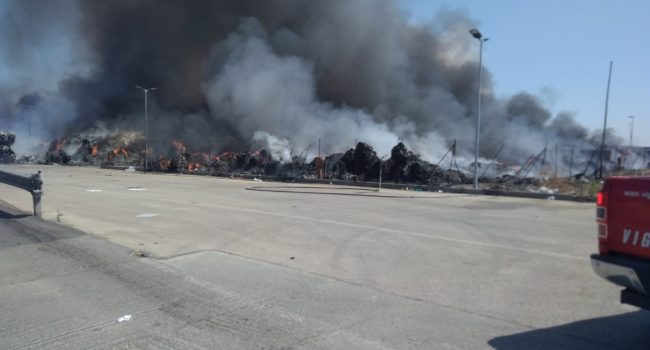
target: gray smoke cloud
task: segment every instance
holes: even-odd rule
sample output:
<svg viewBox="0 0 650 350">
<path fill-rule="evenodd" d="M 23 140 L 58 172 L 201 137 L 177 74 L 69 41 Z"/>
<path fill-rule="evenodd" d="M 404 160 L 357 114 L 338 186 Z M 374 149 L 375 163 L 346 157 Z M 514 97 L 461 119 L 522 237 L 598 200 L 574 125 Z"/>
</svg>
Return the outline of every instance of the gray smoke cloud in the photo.
<svg viewBox="0 0 650 350">
<path fill-rule="evenodd" d="M 429 23 L 412 24 L 393 0 L 270 0 L 266 1 L 182 0 L 78 0 L 9 0 L 4 2 L 1 15 L 2 82 L 0 86 L 0 127 L 26 132 L 29 123 L 33 135 L 43 140 L 92 131 L 111 133 L 123 130 L 142 130 L 142 96 L 134 85 L 157 86 L 150 102 L 153 145 L 174 139 L 185 140 L 190 148 L 200 149 L 245 150 L 255 144 L 271 149 L 280 160 L 309 148 L 313 156 L 319 138 L 323 153 L 344 151 L 357 140 L 367 142 L 385 156 L 399 140 L 434 163 L 456 139 L 461 157 L 472 155 L 477 89 L 477 44 L 467 30 L 478 25 L 466 12 L 442 8 Z M 481 156 L 489 158 L 503 145 L 502 160 L 521 161 L 552 143 L 589 144 L 589 133 L 567 112 L 554 117 L 537 96 L 523 92 L 504 99 L 494 96 L 489 69 L 484 72 Z"/>
</svg>

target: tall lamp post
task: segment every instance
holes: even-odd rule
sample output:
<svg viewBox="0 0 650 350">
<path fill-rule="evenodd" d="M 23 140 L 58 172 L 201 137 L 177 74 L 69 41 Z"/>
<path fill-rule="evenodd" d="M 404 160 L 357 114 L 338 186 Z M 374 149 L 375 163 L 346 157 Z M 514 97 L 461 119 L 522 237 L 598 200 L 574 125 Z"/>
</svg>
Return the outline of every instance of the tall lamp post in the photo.
<svg viewBox="0 0 650 350">
<path fill-rule="evenodd" d="M 145 160 L 144 167 L 145 173 L 148 169 L 148 95 L 149 91 L 153 91 L 157 89 L 156 87 L 146 88 L 144 88 L 140 86 L 136 86 L 136 88 L 141 90 L 144 94 L 145 110 L 145 145 Z"/>
<path fill-rule="evenodd" d="M 481 108 L 482 67 L 482 59 L 483 43 L 489 40 L 489 38 L 484 38 L 478 29 L 470 29 L 470 34 L 480 42 L 479 65 L 478 75 L 477 102 L 477 115 L 475 132 L 475 151 L 474 174 L 474 188 L 479 190 L 478 165 L 479 152 L 480 130 Z"/>
<path fill-rule="evenodd" d="M 634 122 L 635 116 L 631 116 L 627 117 L 630 119 L 630 148 L 634 147 L 633 146 L 633 140 Z"/>
</svg>

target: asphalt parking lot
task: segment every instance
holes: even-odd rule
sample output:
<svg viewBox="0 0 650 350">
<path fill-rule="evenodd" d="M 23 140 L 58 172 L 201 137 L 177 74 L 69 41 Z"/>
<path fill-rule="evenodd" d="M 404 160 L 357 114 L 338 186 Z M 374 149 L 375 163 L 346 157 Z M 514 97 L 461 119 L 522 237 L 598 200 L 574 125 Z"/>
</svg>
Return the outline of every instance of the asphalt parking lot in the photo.
<svg viewBox="0 0 650 350">
<path fill-rule="evenodd" d="M 28 174 L 40 168 L 44 176 L 43 218 L 84 233 L 66 240 L 91 239 L 129 251 L 138 251 L 147 257 L 134 260 L 136 273 L 169 273 L 174 278 L 213 295 L 213 312 L 230 304 L 247 306 L 234 309 L 237 317 L 258 320 L 252 324 L 221 325 L 237 329 L 248 342 L 228 342 L 231 348 L 254 348 L 266 339 L 265 348 L 459 349 L 642 348 L 650 344 L 650 318 L 648 313 L 618 303 L 618 289 L 593 274 L 587 257 L 596 250 L 594 204 L 514 198 L 388 190 L 377 193 L 366 189 L 257 182 L 197 176 L 150 174 L 92 168 L 49 166 L 10 166 L 2 169 Z M 24 212 L 31 209 L 31 197 L 25 192 L 0 184 L 0 199 Z M 8 278 L 0 286 L 7 292 L 12 288 L 26 288 L 24 280 Z M 17 253 L 12 260 L 18 275 L 43 267 L 30 265 L 21 270 Z M 148 309 L 157 314 L 165 303 L 147 300 Z M 16 348 L 29 345 L 29 337 L 11 340 Z M 5 222 L 35 219 L 5 215 Z M 0 326 L 11 327 L 13 321 L 3 318 Z M 15 291 L 10 295 L 19 299 L 26 294 Z M 170 325 L 179 320 L 172 317 L 162 324 Z M 33 280 L 46 278 L 45 271 Z M 6 251 L 24 248 L 13 246 Z"/>
</svg>

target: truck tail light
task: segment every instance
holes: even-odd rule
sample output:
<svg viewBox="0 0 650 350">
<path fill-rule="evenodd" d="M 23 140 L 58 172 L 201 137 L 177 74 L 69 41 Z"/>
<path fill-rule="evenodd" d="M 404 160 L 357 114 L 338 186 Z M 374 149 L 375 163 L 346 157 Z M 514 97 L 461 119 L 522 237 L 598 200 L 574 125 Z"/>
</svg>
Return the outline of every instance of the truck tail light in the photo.
<svg viewBox="0 0 650 350">
<path fill-rule="evenodd" d="M 606 206 L 607 204 L 607 192 L 601 191 L 597 193 L 597 206 Z"/>
<path fill-rule="evenodd" d="M 599 251 L 601 255 L 605 255 L 609 252 L 608 243 L 607 209 L 608 199 L 608 195 L 607 190 L 608 188 L 606 183 L 601 191 L 597 193 L 596 202 L 596 210 Z"/>
</svg>

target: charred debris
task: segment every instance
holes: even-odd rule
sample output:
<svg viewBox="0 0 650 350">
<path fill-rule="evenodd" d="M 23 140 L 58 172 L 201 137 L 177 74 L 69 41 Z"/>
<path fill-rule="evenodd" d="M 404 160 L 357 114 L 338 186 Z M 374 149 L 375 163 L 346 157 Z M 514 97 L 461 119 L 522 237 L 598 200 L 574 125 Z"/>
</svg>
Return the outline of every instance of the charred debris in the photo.
<svg viewBox="0 0 650 350">
<path fill-rule="evenodd" d="M 273 158 L 271 153 L 265 149 L 248 152 L 193 152 L 182 141 L 173 141 L 149 150 L 149 163 L 147 167 L 149 171 L 176 173 L 189 173 L 224 176 L 252 175 L 261 177 L 265 176 L 288 180 L 293 179 L 331 179 L 353 181 L 379 181 L 380 173 L 384 182 L 443 186 L 447 186 L 470 183 L 471 179 L 458 169 L 447 169 L 424 160 L 412 152 L 401 142 L 393 147 L 389 159 L 380 159 L 373 147 L 363 142 L 358 142 L 355 147 L 343 153 L 337 153 L 309 160 L 304 156 L 293 156 L 289 162 L 282 162 Z M 136 134 L 125 134 L 118 137 L 90 138 L 73 137 L 52 142 L 45 156 L 45 163 L 65 165 L 90 165 L 123 168 L 127 167 L 142 168 L 144 161 L 144 139 Z"/>
<path fill-rule="evenodd" d="M 16 139 L 15 134 L 0 131 L 0 164 L 14 163 L 16 161 L 16 157 L 15 152 L 10 147 L 15 143 Z"/>
</svg>

